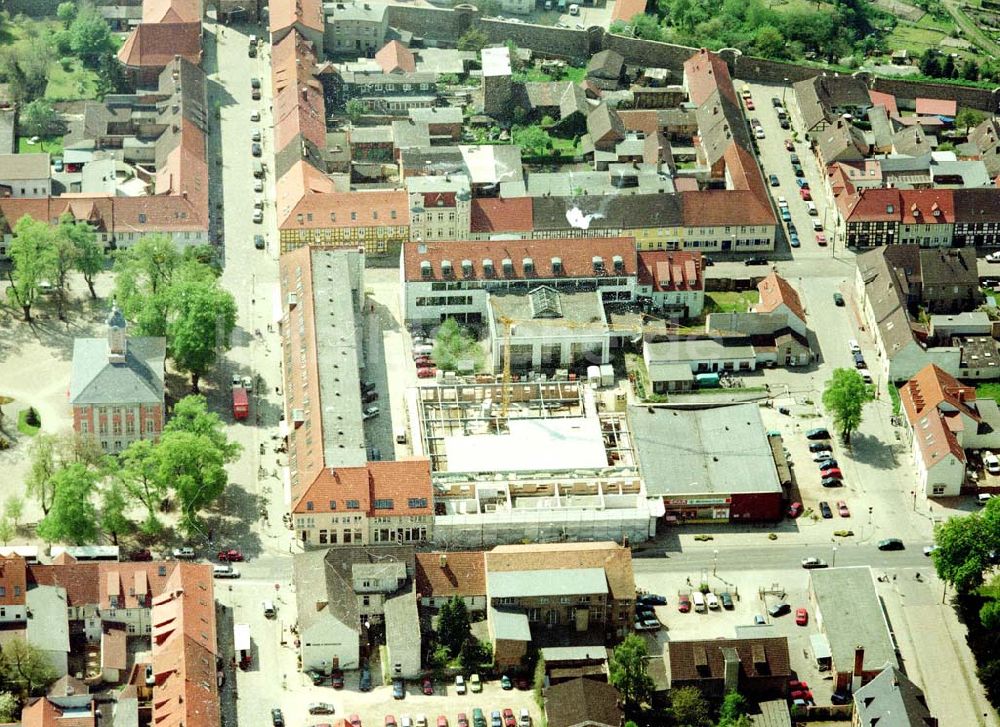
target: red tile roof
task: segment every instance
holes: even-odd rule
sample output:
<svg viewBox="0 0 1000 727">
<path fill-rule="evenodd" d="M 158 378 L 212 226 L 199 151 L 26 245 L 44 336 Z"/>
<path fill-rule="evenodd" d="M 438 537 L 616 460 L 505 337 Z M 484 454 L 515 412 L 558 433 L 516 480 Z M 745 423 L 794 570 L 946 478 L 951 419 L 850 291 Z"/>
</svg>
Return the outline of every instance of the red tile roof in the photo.
<svg viewBox="0 0 1000 727">
<path fill-rule="evenodd" d="M 33 585 L 57 586 L 65 589 L 69 606 L 77 607 L 98 604 L 100 600 L 100 563 L 93 562 L 83 563 L 70 562 L 64 565 L 52 565 L 32 564 L 28 565 L 28 582 Z"/>
<path fill-rule="evenodd" d="M 702 273 L 702 257 L 700 252 L 680 251 L 638 251 L 638 284 L 649 285 L 657 292 L 703 290 L 704 284 Z"/>
<path fill-rule="evenodd" d="M 444 278 L 459 280 L 485 279 L 483 260 L 488 259 L 493 262 L 494 276 L 499 279 L 552 278 L 596 278 L 592 260 L 596 255 L 602 258 L 604 271 L 601 275 L 637 275 L 635 246 L 632 237 L 606 238 L 467 241 L 408 242 L 403 244 L 403 274 L 406 281 L 440 280 Z M 528 257 L 534 263 L 535 273 L 525 277 L 524 261 Z M 624 265 L 623 273 L 616 273 L 613 268 L 614 256 L 620 256 Z M 452 262 L 451 276 L 443 275 L 441 262 L 445 260 Z M 421 269 L 421 264 L 424 260 L 431 263 L 431 276 L 426 278 Z M 505 275 L 501 262 L 508 258 L 512 264 L 512 275 Z M 553 274 L 552 258 L 561 260 L 562 273 Z M 472 263 L 470 275 L 466 276 L 462 264 L 465 259 Z"/>
<path fill-rule="evenodd" d="M 322 184 L 321 194 L 312 193 L 308 190 L 298 198 L 287 211 L 281 206 L 283 202 L 279 200 L 279 229 L 374 228 L 388 226 L 409 226 L 408 196 L 405 190 L 379 191 L 333 192 L 332 182 L 318 171 L 303 172 L 306 183 L 316 181 Z M 301 166 L 313 168 L 305 162 L 299 162 Z"/>
<path fill-rule="evenodd" d="M 964 386 L 956 379 L 935 365 L 930 363 L 922 369 L 901 388 L 900 393 L 904 409 L 911 423 L 931 410 L 937 410 L 943 403 L 953 410 L 958 410 L 978 423 L 982 419 L 975 408 L 976 392 L 974 387 Z"/>
<path fill-rule="evenodd" d="M 857 190 L 854 194 L 844 194 L 837 200 L 841 207 L 841 212 L 846 222 L 887 221 L 898 221 L 900 217 L 900 209 L 901 203 L 899 190 L 894 188 L 870 188 Z"/>
<path fill-rule="evenodd" d="M 868 93 L 874 107 L 880 105 L 885 108 L 887 115 L 891 118 L 898 118 L 899 114 L 895 96 L 889 93 L 880 92 L 869 89 Z"/>
<path fill-rule="evenodd" d="M 917 116 L 942 116 L 955 118 L 957 110 L 957 101 L 954 99 L 940 99 L 918 98 L 915 101 L 915 108 Z"/>
<path fill-rule="evenodd" d="M 479 233 L 502 232 L 531 232 L 533 228 L 532 212 L 533 206 L 530 197 L 518 197 L 516 198 L 477 198 L 472 200 L 471 207 L 471 231 Z"/>
<path fill-rule="evenodd" d="M 901 214 L 900 221 L 904 224 L 938 224 L 945 223 L 950 224 L 955 222 L 955 216 L 954 195 L 952 190 L 927 189 L 929 190 L 904 190 L 900 192 L 901 206 Z"/>
<path fill-rule="evenodd" d="M 144 0 L 142 4 L 142 23 L 188 23 L 201 22 L 203 14 L 202 0 Z"/>
<path fill-rule="evenodd" d="M 640 131 L 644 133 L 648 136 L 652 136 L 661 130 L 661 125 L 659 120 L 659 116 L 656 110 L 619 110 L 618 114 L 627 131 Z"/>
<path fill-rule="evenodd" d="M 486 553 L 487 572 L 501 572 L 516 571 L 589 568 L 600 567 L 604 569 L 612 597 L 620 601 L 633 601 L 635 597 L 635 585 L 631 551 L 613 542 L 572 543 L 515 545 L 501 545 Z"/>
<path fill-rule="evenodd" d="M 316 70 L 316 57 L 313 45 L 295 30 L 285 36 L 273 46 L 272 55 L 273 110 L 275 141 L 275 150 L 279 153 L 300 134 L 321 149 L 326 147 L 325 106 L 322 86 L 314 77 Z"/>
<path fill-rule="evenodd" d="M 16 554 L 9 556 L 0 556 L 0 586 L 2 586 L 2 594 L 0 594 L 0 605 L 24 605 L 26 601 L 27 579 L 27 566 L 24 558 Z"/>
<path fill-rule="evenodd" d="M 393 40 L 386 44 L 375 54 L 374 59 L 383 71 L 388 74 L 396 72 L 413 73 L 416 69 L 415 56 L 409 49 L 397 40 Z"/>
<path fill-rule="evenodd" d="M 433 514 L 433 489 L 431 481 L 429 460 L 422 459 L 370 462 L 364 467 L 323 468 L 316 477 L 293 493 L 293 512 L 298 514 L 343 512 L 348 513 L 354 511 L 372 516 L 408 516 Z M 377 501 L 391 501 L 392 508 L 377 507 Z"/>
<path fill-rule="evenodd" d="M 322 34 L 324 30 L 324 22 L 321 0 L 274 0 L 269 3 L 270 21 L 269 29 L 272 34 L 277 34 L 298 24 L 304 28 L 312 30 Z"/>
<path fill-rule="evenodd" d="M 784 305 L 797 317 L 805 323 L 806 315 L 797 292 L 785 279 L 772 272 L 757 285 L 760 296 L 760 302 L 755 307 L 756 312 L 769 313 Z"/>
<path fill-rule="evenodd" d="M 117 57 L 125 66 L 136 68 L 165 68 L 178 54 L 195 65 L 200 65 L 202 52 L 201 45 L 201 22 L 184 22 L 182 23 L 142 23 L 132 31 L 118 52 Z"/>
<path fill-rule="evenodd" d="M 94 711 L 94 701 L 89 702 L 89 714 L 78 716 L 64 716 L 64 710 L 43 696 L 30 703 L 22 710 L 21 719 L 21 727 L 95 727 L 97 721 Z M 74 715 L 77 710 L 73 710 Z"/>
<path fill-rule="evenodd" d="M 612 11 L 611 22 L 618 20 L 625 22 L 629 22 L 637 15 L 645 13 L 646 7 L 646 0 L 616 0 Z"/>
<path fill-rule="evenodd" d="M 705 49 L 701 49 L 684 63 L 684 78 L 688 89 L 690 101 L 698 106 L 702 105 L 716 89 L 732 103 L 738 105 L 738 101 L 727 64 L 718 54 Z"/>
<path fill-rule="evenodd" d="M 418 597 L 458 597 L 486 596 L 485 553 L 478 551 L 470 552 L 444 552 L 415 553 L 415 580 Z"/>
</svg>

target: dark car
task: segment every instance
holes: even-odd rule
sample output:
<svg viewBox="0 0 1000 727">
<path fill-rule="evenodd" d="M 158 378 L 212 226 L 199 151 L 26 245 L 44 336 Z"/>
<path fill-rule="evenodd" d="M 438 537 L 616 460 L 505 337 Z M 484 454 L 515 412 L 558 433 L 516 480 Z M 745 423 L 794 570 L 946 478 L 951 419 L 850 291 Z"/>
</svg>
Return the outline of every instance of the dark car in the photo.
<svg viewBox="0 0 1000 727">
<path fill-rule="evenodd" d="M 733 600 L 731 594 L 725 591 L 718 595 L 723 607 L 727 609 L 732 609 L 734 606 Z"/>
<path fill-rule="evenodd" d="M 878 549 L 884 551 L 903 550 L 905 547 L 901 539 L 894 538 L 890 538 L 879 541 L 877 545 Z"/>
<path fill-rule="evenodd" d="M 393 680 L 392 685 L 393 699 L 405 699 L 405 684 L 403 680 L 398 678 Z"/>
<path fill-rule="evenodd" d="M 342 670 L 336 669 L 331 674 L 331 682 L 332 686 L 336 689 L 342 689 L 344 686 L 344 675 Z"/>
<path fill-rule="evenodd" d="M 262 250 L 266 248 L 265 238 L 259 234 L 255 234 L 254 237 L 254 245 L 257 250 Z"/>
<path fill-rule="evenodd" d="M 800 248 L 801 244 L 799 236 L 794 232 L 789 232 L 789 243 L 790 247 L 795 248 Z"/>
<path fill-rule="evenodd" d="M 848 704 L 851 700 L 851 696 L 840 692 L 834 692 L 831 696 L 831 702 L 835 705 L 844 705 Z"/>
<path fill-rule="evenodd" d="M 372 687 L 371 671 L 366 667 L 361 670 L 359 682 L 359 690 L 363 692 L 371 691 Z"/>
<path fill-rule="evenodd" d="M 821 480 L 821 486 L 825 488 L 837 488 L 843 486 L 842 480 L 834 477 L 826 477 Z"/>
<path fill-rule="evenodd" d="M 804 172 L 802 166 L 799 164 L 793 164 L 793 171 L 796 177 L 800 177 L 804 176 Z"/>
<path fill-rule="evenodd" d="M 251 88 L 254 89 L 260 89 L 261 87 L 261 83 L 260 79 L 259 79 L 255 77 L 251 78 Z"/>
<path fill-rule="evenodd" d="M 831 447 L 829 443 L 825 442 L 812 442 L 809 446 L 809 451 L 813 453 L 824 451 L 831 451 Z"/>
<path fill-rule="evenodd" d="M 858 351 L 853 353 L 853 357 L 855 364 L 856 368 L 860 369 L 862 368 L 866 368 L 866 364 L 862 353 Z"/>
<path fill-rule="evenodd" d="M 819 468 L 821 471 L 838 467 L 838 464 L 836 460 L 831 458 L 832 459 L 827 459 L 821 462 L 817 463 Z"/>
<path fill-rule="evenodd" d="M 782 107 L 782 103 L 780 98 L 778 97 L 772 97 L 771 100 L 772 106 L 776 108 L 780 108 Z"/>
<path fill-rule="evenodd" d="M 769 174 L 769 180 L 771 187 L 777 187 L 780 185 L 780 181 L 777 175 L 773 174 Z"/>
<path fill-rule="evenodd" d="M 805 437 L 810 440 L 830 440 L 830 434 L 826 428 L 814 428 L 807 431 Z"/>
<path fill-rule="evenodd" d="M 703 256 L 702 259 L 704 267 L 710 267 L 715 265 L 714 261 L 711 257 L 707 256 Z"/>
<path fill-rule="evenodd" d="M 744 263 L 747 266 L 752 266 L 769 265 L 767 258 L 758 257 L 752 257 L 745 260 Z"/>
<path fill-rule="evenodd" d="M 421 686 L 423 694 L 429 696 L 434 694 L 434 690 L 433 681 L 429 678 L 424 678 L 422 681 L 422 686 Z"/>
<path fill-rule="evenodd" d="M 836 306 L 841 307 L 845 306 L 845 301 L 843 297 L 840 293 L 836 292 L 833 295 L 833 299 Z"/>
<path fill-rule="evenodd" d="M 777 617 L 790 613 L 791 609 L 790 604 L 782 602 L 772 606 L 768 609 L 768 613 L 773 617 Z"/>
<path fill-rule="evenodd" d="M 272 723 L 274 727 L 284 727 L 284 722 L 282 710 L 279 708 L 275 708 L 271 710 Z"/>
<path fill-rule="evenodd" d="M 254 142 L 251 146 L 251 152 L 253 157 L 261 157 L 262 153 L 261 144 Z"/>
<path fill-rule="evenodd" d="M 829 505 L 826 501 L 819 501 L 819 507 L 821 514 L 824 519 L 832 519 L 833 515 L 832 510 Z"/>
<path fill-rule="evenodd" d="M 376 391 L 371 391 L 363 395 L 363 403 L 367 404 L 375 402 L 379 399 L 379 395 Z"/>
<path fill-rule="evenodd" d="M 797 154 L 796 153 L 792 153 L 789 157 L 790 162 L 794 165 L 795 164 L 799 164 L 800 160 Z"/>
<path fill-rule="evenodd" d="M 662 606 L 667 605 L 667 600 L 664 596 L 657 594 L 642 594 L 637 598 L 637 603 L 654 606 Z"/>
<path fill-rule="evenodd" d="M 781 128 L 786 130 L 790 129 L 790 123 L 787 117 L 783 117 L 779 119 L 779 124 Z"/>
</svg>

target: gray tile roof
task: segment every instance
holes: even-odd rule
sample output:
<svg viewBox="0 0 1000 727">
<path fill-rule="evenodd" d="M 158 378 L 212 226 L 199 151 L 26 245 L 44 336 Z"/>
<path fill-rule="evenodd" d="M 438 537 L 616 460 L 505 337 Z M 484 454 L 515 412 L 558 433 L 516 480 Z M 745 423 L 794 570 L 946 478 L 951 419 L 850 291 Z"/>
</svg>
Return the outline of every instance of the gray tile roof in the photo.
<svg viewBox="0 0 1000 727">
<path fill-rule="evenodd" d="M 490 598 L 512 598 L 606 594 L 608 590 L 606 575 L 604 568 L 580 568 L 576 569 L 564 569 L 487 572 L 487 591 Z"/>
<path fill-rule="evenodd" d="M 35 153 L 13 154 L 0 154 L 0 179 L 7 180 L 28 180 L 45 179 L 50 176 L 50 155 L 44 151 Z"/>
<path fill-rule="evenodd" d="M 107 404 L 162 403 L 164 396 L 164 365 L 166 348 L 164 338 L 128 338 L 124 363 L 112 363 L 108 357 L 108 344 L 106 338 L 77 338 L 74 342 L 70 395 L 70 403 L 75 404 Z"/>
<path fill-rule="evenodd" d="M 32 615 L 27 621 L 26 638 L 29 643 L 42 651 L 70 652 L 69 627 L 67 617 L 67 593 L 63 587 L 41 585 L 31 588 L 26 595 L 26 604 Z"/>
<path fill-rule="evenodd" d="M 896 667 L 888 667 L 866 685 L 857 690 L 854 695 L 854 704 L 858 725 L 876 725 L 880 727 L 930 727 L 937 724 L 933 719 L 922 691 Z"/>
<path fill-rule="evenodd" d="M 386 599 L 383 607 L 386 635 L 386 643 L 392 662 L 407 664 L 419 664 L 421 644 L 420 633 L 420 622 L 417 609 L 416 596 L 411 579 L 409 589 L 399 594 Z"/>
<path fill-rule="evenodd" d="M 530 627 L 526 614 L 520 611 L 509 609 L 500 609 L 492 607 L 489 610 L 489 620 L 494 638 L 515 641 L 531 641 Z"/>
</svg>

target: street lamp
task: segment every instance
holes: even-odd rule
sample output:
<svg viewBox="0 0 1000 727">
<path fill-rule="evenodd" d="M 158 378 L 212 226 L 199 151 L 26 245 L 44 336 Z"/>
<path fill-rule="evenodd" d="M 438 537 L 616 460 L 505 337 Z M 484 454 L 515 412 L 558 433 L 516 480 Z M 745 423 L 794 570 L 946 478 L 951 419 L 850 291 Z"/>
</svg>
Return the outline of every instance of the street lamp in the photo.
<svg viewBox="0 0 1000 727">
<path fill-rule="evenodd" d="M 715 576 L 717 571 L 717 567 L 718 549 L 713 550 L 713 576 Z"/>
<path fill-rule="evenodd" d="M 836 556 L 838 548 L 834 545 L 832 548 L 832 556 L 831 567 L 835 567 L 836 560 Z"/>
</svg>

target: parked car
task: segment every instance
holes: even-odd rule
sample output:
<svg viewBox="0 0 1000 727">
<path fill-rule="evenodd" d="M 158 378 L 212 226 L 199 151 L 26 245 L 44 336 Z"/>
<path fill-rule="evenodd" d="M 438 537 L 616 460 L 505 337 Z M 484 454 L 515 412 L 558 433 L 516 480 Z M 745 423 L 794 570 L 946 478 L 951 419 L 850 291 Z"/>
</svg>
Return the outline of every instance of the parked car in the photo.
<svg viewBox="0 0 1000 727">
<path fill-rule="evenodd" d="M 847 505 L 845 501 L 841 500 L 836 502 L 837 507 L 839 516 L 843 518 L 846 518 L 850 516 L 850 512 Z"/>
<path fill-rule="evenodd" d="M 804 608 L 797 608 L 795 615 L 795 623 L 800 626 L 807 626 L 809 618 L 808 615 L 808 611 Z"/>
<path fill-rule="evenodd" d="M 359 690 L 363 692 L 371 691 L 372 687 L 372 681 L 370 669 L 367 667 L 362 668 L 359 680 Z"/>
<path fill-rule="evenodd" d="M 806 187 L 800 188 L 799 192 L 800 198 L 804 201 L 809 201 L 812 199 L 810 190 L 807 185 Z"/>
<path fill-rule="evenodd" d="M 64 167 L 64 161 L 60 158 L 56 158 L 53 162 L 54 171 L 58 173 L 63 171 Z"/>
<path fill-rule="evenodd" d="M 380 410 L 378 406 L 367 406 L 363 411 L 363 419 L 369 419 L 373 418 L 379 414 Z"/>
<path fill-rule="evenodd" d="M 789 507 L 787 512 L 788 518 L 796 518 L 800 516 L 803 510 L 803 505 L 799 502 L 793 502 Z"/>
<path fill-rule="evenodd" d="M 744 263 L 747 266 L 754 266 L 767 265 L 769 264 L 766 258 L 758 257 L 752 257 L 745 260 Z"/>
<path fill-rule="evenodd" d="M 818 232 L 816 235 L 816 239 L 817 245 L 822 246 L 827 246 L 827 237 L 823 234 Z"/>
<path fill-rule="evenodd" d="M 384 722 L 384 727 L 397 727 L 397 723 L 393 715 L 386 715 Z"/>
<path fill-rule="evenodd" d="M 779 207 L 779 213 L 782 221 L 787 223 L 791 221 L 791 217 L 789 209 L 786 207 Z"/>
<path fill-rule="evenodd" d="M 816 452 L 813 456 L 813 461 L 818 463 L 827 461 L 831 461 L 833 457 L 832 453 L 828 450 L 822 450 L 824 451 Z"/>
<path fill-rule="evenodd" d="M 830 434 L 826 428 L 814 428 L 807 431 L 805 435 L 808 440 L 830 440 Z"/>
<path fill-rule="evenodd" d="M 987 472 L 994 475 L 1000 474 L 1000 459 L 993 453 L 988 451 L 983 454 L 982 461 Z"/>
<path fill-rule="evenodd" d="M 818 569 L 827 567 L 827 563 L 821 559 L 813 557 L 809 557 L 802 559 L 801 564 L 804 569 Z"/>
<path fill-rule="evenodd" d="M 500 710 L 493 710 L 491 713 L 490 727 L 504 727 Z"/>
<path fill-rule="evenodd" d="M 923 547 L 922 551 L 925 556 L 930 556 L 937 550 L 939 546 L 935 545 L 925 546 Z"/>
<path fill-rule="evenodd" d="M 423 694 L 429 696 L 434 694 L 434 688 L 432 679 L 425 677 L 422 681 L 421 687 Z"/>
<path fill-rule="evenodd" d="M 780 181 L 777 175 L 773 174 L 770 174 L 769 177 L 770 186 L 775 187 L 780 186 Z"/>
<path fill-rule="evenodd" d="M 821 486 L 825 488 L 838 488 L 843 486 L 843 482 L 841 479 L 834 477 L 826 477 L 821 480 Z"/>
<path fill-rule="evenodd" d="M 508 691 L 513 689 L 513 684 L 511 678 L 505 674 L 501 676 L 500 684 L 502 689 Z"/>
<path fill-rule="evenodd" d="M 842 472 L 839 468 L 835 467 L 833 468 L 827 469 L 820 472 L 822 479 L 827 479 L 831 478 L 841 480 L 844 478 Z"/>
<path fill-rule="evenodd" d="M 793 172 L 796 177 L 800 177 L 804 176 L 804 171 L 800 164 L 794 162 L 793 167 Z"/>
<path fill-rule="evenodd" d="M 821 514 L 824 519 L 830 519 L 833 517 L 831 509 L 829 505 L 826 501 L 822 501 L 818 503 Z"/>
<path fill-rule="evenodd" d="M 504 721 L 504 727 L 517 727 L 517 722 L 512 709 L 510 708 L 504 708 L 502 712 L 502 716 Z"/>
<path fill-rule="evenodd" d="M 759 614 L 754 614 L 754 625 L 766 625 L 766 620 L 764 616 Z"/>
<path fill-rule="evenodd" d="M 779 617 L 790 612 L 791 609 L 789 604 L 784 602 L 780 602 L 768 608 L 768 613 L 773 617 Z"/>
<path fill-rule="evenodd" d="M 344 675 L 343 671 L 339 669 L 336 669 L 331 672 L 331 685 L 336 689 L 343 689 L 345 682 Z"/>
<path fill-rule="evenodd" d="M 809 185 L 808 181 L 801 178 L 795 180 L 796 184 L 800 190 L 803 189 L 809 189 Z"/>
<path fill-rule="evenodd" d="M 417 378 L 433 378 L 436 374 L 436 367 L 421 367 L 423 368 L 418 368 L 417 373 Z"/>
<path fill-rule="evenodd" d="M 252 221 L 257 224 L 263 223 L 263 211 L 259 209 L 255 209 L 252 214 Z"/>
<path fill-rule="evenodd" d="M 312 715 L 327 715 L 334 714 L 334 706 L 331 704 L 323 702 L 318 702 L 312 703 L 308 706 L 308 713 Z"/>
<path fill-rule="evenodd" d="M 129 560 L 134 561 L 147 562 L 153 559 L 151 551 L 147 549 L 137 549 L 139 550 L 134 550 L 129 553 Z"/>
<path fill-rule="evenodd" d="M 658 594 L 648 593 L 640 595 L 637 599 L 637 603 L 655 606 L 663 606 L 667 605 L 667 599 L 663 596 Z"/>
<path fill-rule="evenodd" d="M 843 297 L 839 292 L 835 292 L 833 295 L 834 304 L 838 307 L 845 307 L 845 301 Z"/>
<path fill-rule="evenodd" d="M 691 608 L 691 603 L 690 598 L 686 595 L 681 595 L 678 599 L 678 608 L 679 612 L 686 613 L 690 612 Z"/>
<path fill-rule="evenodd" d="M 262 157 L 262 149 L 259 143 L 255 142 L 251 144 L 251 152 L 253 157 Z"/>
<path fill-rule="evenodd" d="M 469 677 L 469 686 L 472 693 L 478 693 L 482 692 L 483 686 L 479 676 L 476 672 Z"/>
<path fill-rule="evenodd" d="M 271 715 L 273 727 L 284 727 L 285 721 L 284 723 L 283 713 L 280 708 L 273 708 L 271 711 Z"/>
<path fill-rule="evenodd" d="M 251 122 L 259 122 L 261 117 L 260 116 L 260 111 L 257 109 L 251 110 L 250 119 Z"/>
<path fill-rule="evenodd" d="M 827 442 L 819 441 L 815 441 L 810 443 L 809 447 L 809 451 L 814 453 L 818 452 L 827 451 L 831 451 L 831 445 Z"/>
<path fill-rule="evenodd" d="M 457 716 L 456 727 L 470 727 L 468 719 L 466 713 L 459 713 Z"/>
<path fill-rule="evenodd" d="M 260 250 L 264 250 L 266 247 L 266 242 L 264 236 L 260 234 L 255 234 L 253 240 L 255 249 Z"/>
<path fill-rule="evenodd" d="M 244 557 L 242 552 L 236 549 L 228 549 L 230 550 L 219 551 L 217 555 L 217 560 L 224 562 L 244 562 Z"/>
<path fill-rule="evenodd" d="M 889 539 L 884 539 L 878 542 L 877 547 L 879 550 L 886 551 L 903 550 L 905 547 L 903 541 L 897 538 L 887 538 Z"/>
<path fill-rule="evenodd" d="M 732 597 L 730 593 L 725 591 L 718 595 L 724 609 L 731 609 L 734 607 L 734 603 Z"/>
<path fill-rule="evenodd" d="M 463 675 L 460 674 L 455 676 L 455 689 L 457 694 L 462 695 L 466 694 L 467 689 L 465 680 Z"/>
<path fill-rule="evenodd" d="M 990 263 L 996 263 L 1000 262 L 1000 251 L 990 253 L 985 256 L 985 260 Z"/>
<path fill-rule="evenodd" d="M 405 689 L 405 683 L 403 679 L 396 678 L 398 679 L 393 679 L 392 686 L 393 699 L 404 699 L 406 694 Z"/>
<path fill-rule="evenodd" d="M 374 402 L 379 399 L 379 395 L 376 391 L 372 391 L 363 395 L 362 399 L 364 404 L 369 404 Z"/>
<path fill-rule="evenodd" d="M 213 567 L 213 578 L 222 579 L 236 579 L 240 578 L 240 572 L 232 567 L 233 566 L 226 564 L 228 565 L 219 565 Z"/>
<path fill-rule="evenodd" d="M 751 111 L 755 110 L 755 106 L 753 101 L 752 98 L 747 97 L 746 99 L 745 97 L 745 103 L 747 110 Z"/>
<path fill-rule="evenodd" d="M 362 727 L 361 719 L 357 713 L 351 714 L 348 718 L 348 722 L 351 727 Z"/>
<path fill-rule="evenodd" d="M 784 145 L 787 151 L 791 152 L 794 151 L 794 144 L 792 140 L 793 139 L 785 139 L 784 141 Z"/>
<path fill-rule="evenodd" d="M 179 548 L 174 548 L 171 552 L 173 557 L 177 559 L 192 559 L 196 558 L 194 549 L 190 547 L 181 547 Z"/>
<path fill-rule="evenodd" d="M 838 467 L 837 461 L 831 457 L 823 460 L 818 463 L 820 471 L 832 469 Z"/>
</svg>

